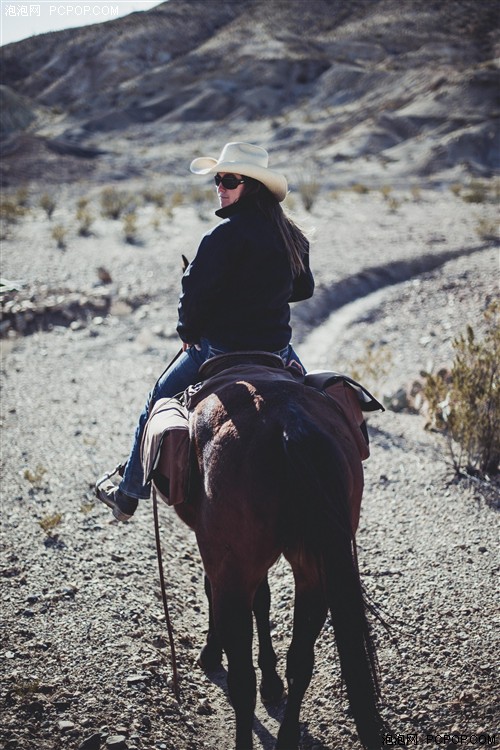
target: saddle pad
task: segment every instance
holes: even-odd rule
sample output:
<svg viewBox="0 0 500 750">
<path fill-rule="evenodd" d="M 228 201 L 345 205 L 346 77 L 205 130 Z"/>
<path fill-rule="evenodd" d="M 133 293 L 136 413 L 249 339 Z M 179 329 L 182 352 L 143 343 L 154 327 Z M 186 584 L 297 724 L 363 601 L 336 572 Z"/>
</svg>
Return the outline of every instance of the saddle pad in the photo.
<svg viewBox="0 0 500 750">
<path fill-rule="evenodd" d="M 141 444 L 141 458 L 144 474 L 144 484 L 152 483 L 153 490 L 167 505 L 174 505 L 182 502 L 186 499 L 189 474 L 189 430 L 187 409 L 175 398 L 162 398 L 155 403 L 146 423 Z"/>
</svg>

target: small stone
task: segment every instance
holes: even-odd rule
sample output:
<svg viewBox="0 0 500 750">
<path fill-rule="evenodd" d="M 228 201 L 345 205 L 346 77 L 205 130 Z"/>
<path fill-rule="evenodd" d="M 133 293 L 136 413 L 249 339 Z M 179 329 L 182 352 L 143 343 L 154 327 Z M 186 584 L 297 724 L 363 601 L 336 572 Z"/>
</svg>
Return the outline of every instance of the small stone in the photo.
<svg viewBox="0 0 500 750">
<path fill-rule="evenodd" d="M 126 678 L 127 685 L 135 685 L 141 683 L 147 682 L 150 678 L 149 675 L 141 674 L 133 674 Z"/>
<path fill-rule="evenodd" d="M 124 735 L 120 735 L 110 735 L 106 740 L 106 747 L 109 750 L 127 750 L 126 738 Z"/>
<path fill-rule="evenodd" d="M 209 715 L 213 713 L 213 709 L 209 702 L 207 698 L 203 698 L 198 701 L 197 713 L 201 715 Z"/>
<path fill-rule="evenodd" d="M 64 711 L 71 707 L 72 701 L 70 698 L 61 698 L 54 701 L 54 706 L 57 711 Z"/>
<path fill-rule="evenodd" d="M 45 709 L 45 705 L 43 701 L 36 700 L 38 701 L 33 701 L 23 706 L 26 712 L 27 713 L 33 715 L 38 715 L 42 713 Z"/>
<path fill-rule="evenodd" d="M 112 283 L 112 278 L 110 273 L 105 267 L 101 266 L 97 268 L 97 274 L 100 281 L 105 284 L 109 284 Z"/>
<path fill-rule="evenodd" d="M 59 731 L 60 730 L 61 732 L 65 732 L 73 730 L 75 728 L 75 724 L 71 721 L 67 720 L 62 720 L 58 722 Z"/>
<path fill-rule="evenodd" d="M 141 720 L 142 726 L 145 731 L 150 731 L 152 727 L 152 723 L 150 717 L 147 715 L 142 715 Z"/>
<path fill-rule="evenodd" d="M 100 733 L 94 733 L 83 741 L 81 745 L 79 746 L 78 750 L 98 750 L 101 746 L 101 742 L 102 738 Z"/>
</svg>

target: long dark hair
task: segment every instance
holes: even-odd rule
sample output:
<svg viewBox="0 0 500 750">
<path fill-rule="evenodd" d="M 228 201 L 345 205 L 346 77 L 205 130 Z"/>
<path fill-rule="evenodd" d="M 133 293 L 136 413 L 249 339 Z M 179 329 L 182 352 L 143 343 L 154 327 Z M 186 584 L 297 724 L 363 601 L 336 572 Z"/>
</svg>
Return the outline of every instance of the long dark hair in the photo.
<svg viewBox="0 0 500 750">
<path fill-rule="evenodd" d="M 250 198 L 267 218 L 274 223 L 285 245 L 293 277 L 297 276 L 305 270 L 304 255 L 308 252 L 309 242 L 299 227 L 285 214 L 280 203 L 270 191 L 260 182 L 253 178 L 245 177 L 245 187 L 244 198 Z"/>
</svg>

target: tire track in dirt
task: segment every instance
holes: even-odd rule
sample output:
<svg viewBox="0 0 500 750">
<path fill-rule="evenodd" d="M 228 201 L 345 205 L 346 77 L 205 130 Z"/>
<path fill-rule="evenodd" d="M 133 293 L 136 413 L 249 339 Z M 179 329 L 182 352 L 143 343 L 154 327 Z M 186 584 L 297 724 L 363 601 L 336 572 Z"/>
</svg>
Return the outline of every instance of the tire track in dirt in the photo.
<svg viewBox="0 0 500 750">
<path fill-rule="evenodd" d="M 314 335 L 319 327 L 326 322 L 333 313 L 354 303 L 359 304 L 370 295 L 395 285 L 406 282 L 428 272 L 435 270 L 450 261 L 465 256 L 470 256 L 492 247 L 493 242 L 487 242 L 480 245 L 452 249 L 437 253 L 426 253 L 411 259 L 394 260 L 386 264 L 368 267 L 327 287 L 318 287 L 312 299 L 301 303 L 300 307 L 293 310 L 294 344 L 304 342 L 310 334 Z"/>
</svg>

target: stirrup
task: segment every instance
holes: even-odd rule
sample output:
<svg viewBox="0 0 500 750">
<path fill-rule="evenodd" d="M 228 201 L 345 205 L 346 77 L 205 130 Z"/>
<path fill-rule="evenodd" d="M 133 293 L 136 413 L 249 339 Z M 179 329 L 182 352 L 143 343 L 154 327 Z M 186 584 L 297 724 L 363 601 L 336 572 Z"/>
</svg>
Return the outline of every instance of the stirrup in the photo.
<svg viewBox="0 0 500 750">
<path fill-rule="evenodd" d="M 98 489 L 104 482 L 108 480 L 116 474 L 119 474 L 119 476 L 123 477 L 126 465 L 126 462 L 121 462 L 112 470 L 107 472 L 99 478 L 95 484 L 95 490 L 97 495 Z"/>
</svg>

